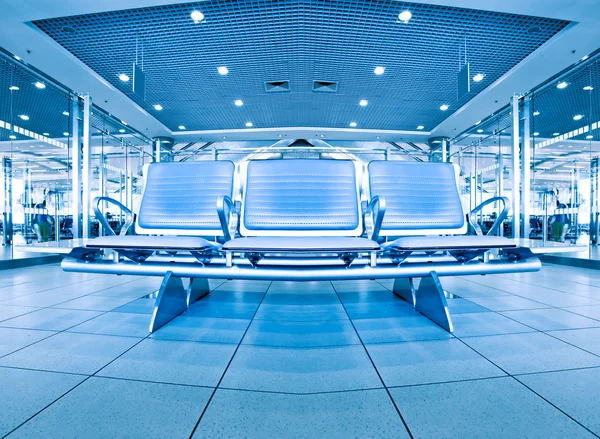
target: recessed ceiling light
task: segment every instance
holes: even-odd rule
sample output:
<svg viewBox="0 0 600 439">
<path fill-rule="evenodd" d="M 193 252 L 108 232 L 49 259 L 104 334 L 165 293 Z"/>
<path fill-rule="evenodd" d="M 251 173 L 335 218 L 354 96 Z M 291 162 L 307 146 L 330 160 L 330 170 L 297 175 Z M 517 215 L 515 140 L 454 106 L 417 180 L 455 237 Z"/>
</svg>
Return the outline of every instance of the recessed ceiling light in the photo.
<svg viewBox="0 0 600 439">
<path fill-rule="evenodd" d="M 65 116 L 69 116 L 69 112 L 68 111 L 64 111 L 61 113 Z"/>
<path fill-rule="evenodd" d="M 199 23 L 204 20 L 205 17 L 203 13 L 197 10 L 195 10 L 191 12 L 190 16 L 194 22 L 195 24 Z"/>
<path fill-rule="evenodd" d="M 554 135 L 552 136 L 557 136 L 561 134 L 557 132 L 556 132 L 552 134 Z"/>
<path fill-rule="evenodd" d="M 178 125 L 178 129 L 183 130 L 187 129 L 186 128 L 184 125 L 180 125 L 179 127 Z"/>
<path fill-rule="evenodd" d="M 398 19 L 403 22 L 406 23 L 412 18 L 412 14 L 410 11 L 406 10 L 403 11 L 398 14 Z"/>
<path fill-rule="evenodd" d="M 348 125 L 351 127 L 356 127 L 357 125 L 357 123 L 353 121 L 354 122 L 352 122 Z"/>
<path fill-rule="evenodd" d="M 374 70 L 374 74 L 377 75 L 383 75 L 385 71 L 385 67 L 383 66 L 376 66 Z"/>
<path fill-rule="evenodd" d="M 584 116 L 579 114 L 577 116 L 576 114 L 573 118 L 573 120 L 577 121 L 581 120 Z"/>
<path fill-rule="evenodd" d="M 131 79 L 130 78 L 127 74 L 123 73 L 122 73 L 117 77 L 123 82 L 127 82 Z"/>
<path fill-rule="evenodd" d="M 11 86 L 10 85 L 9 90 L 14 91 L 15 91 L 19 90 L 19 87 L 17 86 Z"/>
<path fill-rule="evenodd" d="M 534 131 L 533 136 L 539 136 L 539 132 L 535 132 Z"/>
<path fill-rule="evenodd" d="M 126 130 L 124 129 L 119 129 L 120 134 L 121 133 L 125 133 Z"/>
<path fill-rule="evenodd" d="M 63 132 L 64 137 L 65 136 L 69 136 L 69 133 L 67 132 Z"/>
<path fill-rule="evenodd" d="M 228 68 L 225 66 L 219 66 L 217 69 L 219 74 L 222 75 L 227 75 L 229 72 Z"/>
<path fill-rule="evenodd" d="M 581 60 L 584 61 L 588 59 L 589 57 L 590 56 L 586 55 L 582 57 Z"/>
<path fill-rule="evenodd" d="M 480 121 L 477 121 L 475 125 L 479 125 L 481 123 L 481 119 Z"/>
<path fill-rule="evenodd" d="M 483 131 L 483 129 L 478 129 L 477 131 L 478 133 L 482 133 Z"/>
<path fill-rule="evenodd" d="M 561 81 L 563 82 L 559 82 L 556 87 L 559 89 L 563 89 L 567 87 L 568 85 L 569 84 L 565 81 Z"/>
<path fill-rule="evenodd" d="M 30 119 L 28 115 L 21 114 L 23 115 L 19 115 L 19 119 L 20 118 L 25 121 L 28 121 Z"/>
<path fill-rule="evenodd" d="M 14 58 L 19 61 L 22 59 L 18 56 L 16 55 L 15 55 L 14 54 Z"/>
<path fill-rule="evenodd" d="M 585 139 L 593 139 L 593 135 L 589 135 L 585 137 L 587 138 Z"/>
<path fill-rule="evenodd" d="M 224 139 L 226 139 L 226 136 L 221 137 Z"/>
<path fill-rule="evenodd" d="M 155 110 L 160 111 L 164 108 L 159 104 L 156 104 L 153 106 Z"/>
<path fill-rule="evenodd" d="M 368 101 L 364 99 L 362 99 L 361 101 L 360 99 L 359 105 L 365 107 L 363 106 L 367 106 L 368 105 Z"/>
<path fill-rule="evenodd" d="M 47 137 L 48 135 L 49 137 L 50 133 L 45 132 L 43 133 L 42 134 Z"/>
<path fill-rule="evenodd" d="M 418 127 L 417 125 L 417 130 L 423 130 L 424 128 L 424 126 L 423 125 L 419 125 Z"/>
<path fill-rule="evenodd" d="M 14 135 L 9 135 L 9 138 L 14 140 L 14 139 L 18 138 Z"/>
<path fill-rule="evenodd" d="M 251 127 L 253 126 L 252 122 L 246 122 L 245 126 L 247 127 Z"/>
<path fill-rule="evenodd" d="M 235 105 L 239 107 L 243 105 L 243 101 L 238 99 L 239 100 L 235 100 L 234 103 Z"/>
<path fill-rule="evenodd" d="M 127 125 L 127 123 L 125 121 L 121 120 L 121 122 L 123 125 Z"/>
<path fill-rule="evenodd" d="M 37 87 L 39 89 L 45 89 L 46 87 L 47 86 L 43 83 L 39 81 L 38 81 L 34 83 L 35 87 Z"/>
<path fill-rule="evenodd" d="M 540 112 L 539 111 L 535 111 L 533 114 L 533 116 L 536 116 L 540 114 Z"/>
<path fill-rule="evenodd" d="M 479 82 L 483 80 L 485 75 L 480 73 L 473 76 L 473 81 L 475 82 Z"/>
<path fill-rule="evenodd" d="M 592 91 L 593 89 L 593 87 L 589 85 L 584 87 L 583 86 L 583 90 L 588 91 Z"/>
<path fill-rule="evenodd" d="M 440 110 L 443 111 L 444 111 L 448 110 L 449 106 L 446 104 L 444 104 L 440 106 Z"/>
</svg>

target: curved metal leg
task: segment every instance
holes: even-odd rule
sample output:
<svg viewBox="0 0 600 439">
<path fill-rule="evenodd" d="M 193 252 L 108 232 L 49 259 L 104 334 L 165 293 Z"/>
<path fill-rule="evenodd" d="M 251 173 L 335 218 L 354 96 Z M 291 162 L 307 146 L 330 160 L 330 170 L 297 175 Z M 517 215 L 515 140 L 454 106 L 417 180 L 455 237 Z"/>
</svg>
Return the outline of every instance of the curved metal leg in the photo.
<svg viewBox="0 0 600 439">
<path fill-rule="evenodd" d="M 174 277 L 172 272 L 168 271 L 164 277 L 161 286 L 159 290 L 151 320 L 149 330 L 152 333 L 186 310 L 188 306 L 188 293 L 184 287 L 181 278 Z"/>
<path fill-rule="evenodd" d="M 424 315 L 437 324 L 451 333 L 453 332 L 453 327 L 444 291 L 436 273 L 432 271 L 428 277 L 422 278 L 418 289 L 415 295 L 415 308 Z"/>
<path fill-rule="evenodd" d="M 415 293 L 413 279 L 411 278 L 397 278 L 394 282 L 393 289 L 393 293 L 397 296 L 415 306 Z"/>
<path fill-rule="evenodd" d="M 208 279 L 202 278 L 191 278 L 187 291 L 187 305 L 188 307 L 193 303 L 198 300 L 210 293 Z"/>
</svg>

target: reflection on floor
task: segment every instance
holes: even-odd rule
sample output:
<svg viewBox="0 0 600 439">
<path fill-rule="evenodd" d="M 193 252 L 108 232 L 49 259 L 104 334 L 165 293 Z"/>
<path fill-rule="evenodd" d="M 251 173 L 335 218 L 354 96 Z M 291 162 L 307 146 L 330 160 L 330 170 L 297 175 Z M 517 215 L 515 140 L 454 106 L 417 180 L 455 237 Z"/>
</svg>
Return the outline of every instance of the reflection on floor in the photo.
<svg viewBox="0 0 600 439">
<path fill-rule="evenodd" d="M 159 287 L 160 279 L 62 273 L 57 265 L 3 271 L 0 275 L 0 437 L 21 438 L 197 437 L 306 438 L 374 437 L 379 438 L 486 438 L 587 438 L 600 434 L 600 271 L 546 265 L 540 273 L 442 279 L 447 290 L 459 297 L 449 300 L 456 330 L 452 337 L 389 292 L 390 282 L 211 282 L 214 292 L 150 337 L 147 331 L 153 300 L 142 297 Z"/>
</svg>

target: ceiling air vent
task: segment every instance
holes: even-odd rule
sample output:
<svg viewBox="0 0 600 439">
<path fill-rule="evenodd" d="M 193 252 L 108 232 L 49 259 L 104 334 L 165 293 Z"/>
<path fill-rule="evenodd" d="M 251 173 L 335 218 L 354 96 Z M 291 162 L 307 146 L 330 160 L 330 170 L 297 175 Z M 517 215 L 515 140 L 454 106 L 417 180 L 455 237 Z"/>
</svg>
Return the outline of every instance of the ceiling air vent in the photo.
<svg viewBox="0 0 600 439">
<path fill-rule="evenodd" d="M 334 81 L 326 81 L 314 80 L 313 83 L 313 91 L 318 92 L 336 92 L 338 87 L 338 82 Z"/>
<path fill-rule="evenodd" d="M 267 81 L 264 83 L 266 92 L 285 92 L 290 91 L 290 84 L 289 80 L 284 80 L 280 81 Z"/>
</svg>

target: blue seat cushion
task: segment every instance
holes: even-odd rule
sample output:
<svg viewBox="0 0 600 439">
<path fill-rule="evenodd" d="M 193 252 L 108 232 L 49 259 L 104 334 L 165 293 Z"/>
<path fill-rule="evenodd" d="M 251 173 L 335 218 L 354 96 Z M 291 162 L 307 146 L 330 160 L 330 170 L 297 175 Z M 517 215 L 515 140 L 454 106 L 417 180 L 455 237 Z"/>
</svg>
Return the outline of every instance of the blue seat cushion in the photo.
<svg viewBox="0 0 600 439">
<path fill-rule="evenodd" d="M 443 230 L 459 229 L 464 226 L 465 218 L 456 182 L 456 169 L 451 163 L 425 163 L 394 161 L 373 161 L 368 164 L 370 191 L 371 196 L 384 196 L 386 201 L 386 210 L 382 225 L 381 231 L 394 231 Z"/>
<path fill-rule="evenodd" d="M 502 237 L 492 236 L 482 236 L 462 235 L 460 236 L 420 236 L 402 237 L 390 242 L 381 244 L 382 249 L 387 250 L 417 251 L 450 250 L 486 249 L 503 248 L 513 248 L 517 246 L 514 240 Z"/>
<path fill-rule="evenodd" d="M 356 181 L 355 166 L 352 161 L 340 160 L 292 159 L 294 160 L 260 160 L 252 161 L 248 164 L 245 194 L 243 223 L 247 230 L 304 231 L 354 231 L 360 226 L 360 215 Z M 360 229 L 357 234 L 363 233 Z"/>
<path fill-rule="evenodd" d="M 356 252 L 365 252 L 376 251 L 380 249 L 379 245 L 375 242 L 366 238 L 354 237 L 248 237 L 244 238 L 236 238 L 225 243 L 222 248 L 224 251 L 247 252 L 305 252 L 312 253 L 316 252 L 333 253 Z"/>
<path fill-rule="evenodd" d="M 202 251 L 207 250 L 220 249 L 221 245 L 198 237 L 176 236 L 149 236 L 127 235 L 125 236 L 110 236 L 100 237 L 89 241 L 86 245 L 87 248 L 99 248 L 119 250 L 121 249 L 152 250 L 192 251 Z"/>
</svg>

